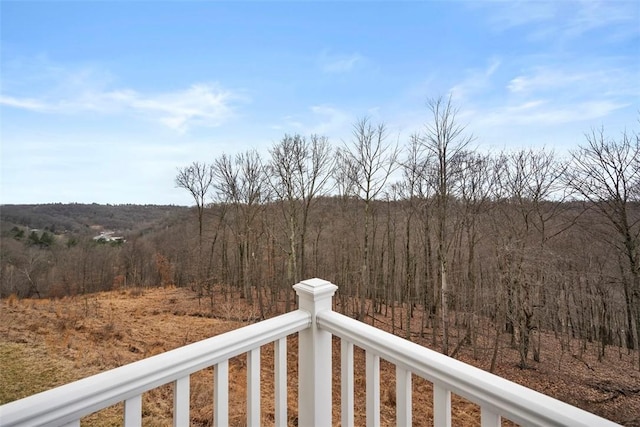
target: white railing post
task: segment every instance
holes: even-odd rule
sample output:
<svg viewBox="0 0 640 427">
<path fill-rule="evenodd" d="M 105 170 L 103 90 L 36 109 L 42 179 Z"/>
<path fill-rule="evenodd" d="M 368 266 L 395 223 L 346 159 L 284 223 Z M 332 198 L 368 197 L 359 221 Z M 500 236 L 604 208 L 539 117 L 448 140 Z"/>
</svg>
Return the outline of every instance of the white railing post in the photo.
<svg viewBox="0 0 640 427">
<path fill-rule="evenodd" d="M 309 312 L 312 318 L 312 323 L 310 327 L 299 332 L 299 360 L 298 425 L 303 426 L 327 427 L 332 425 L 332 334 L 317 327 L 316 314 L 322 311 L 331 310 L 332 297 L 337 289 L 336 285 L 324 280 L 315 278 L 303 281 L 293 286 L 298 296 L 299 309 Z"/>
</svg>

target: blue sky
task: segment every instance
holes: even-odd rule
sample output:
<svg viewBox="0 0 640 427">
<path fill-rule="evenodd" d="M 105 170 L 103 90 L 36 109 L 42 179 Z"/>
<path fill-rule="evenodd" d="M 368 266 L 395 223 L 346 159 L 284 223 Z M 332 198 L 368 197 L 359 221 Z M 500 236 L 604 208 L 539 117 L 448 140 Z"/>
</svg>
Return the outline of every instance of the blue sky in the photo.
<svg viewBox="0 0 640 427">
<path fill-rule="evenodd" d="M 394 138 L 403 144 L 411 133 L 421 130 L 428 121 L 427 99 L 450 94 L 479 150 L 493 150 L 546 147 L 562 154 L 584 142 L 584 133 L 601 125 L 614 137 L 625 129 L 639 129 L 640 105 L 640 1 L 520 1 L 308 2 L 100 1 L 0 1 L 0 6 L 0 102 L 1 174 L 0 203 L 46 203 L 50 202 L 192 204 L 188 194 L 173 184 L 177 169 L 194 161 L 211 162 L 220 155 L 256 148 L 266 156 L 268 148 L 286 133 L 324 134 L 337 146 L 349 138 L 352 124 L 364 115 L 386 123 Z"/>
</svg>

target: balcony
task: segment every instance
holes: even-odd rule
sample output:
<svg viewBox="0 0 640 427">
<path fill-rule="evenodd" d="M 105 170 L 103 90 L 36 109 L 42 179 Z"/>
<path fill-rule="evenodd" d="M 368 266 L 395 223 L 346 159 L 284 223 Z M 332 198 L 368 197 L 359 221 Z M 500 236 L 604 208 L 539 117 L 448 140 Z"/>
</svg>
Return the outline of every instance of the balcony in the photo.
<svg viewBox="0 0 640 427">
<path fill-rule="evenodd" d="M 23 399 L 0 406 L 0 426 L 79 426 L 82 417 L 117 403 L 124 402 L 124 425 L 129 427 L 142 425 L 142 393 L 171 382 L 174 388 L 173 426 L 189 426 L 190 374 L 213 366 L 214 426 L 228 426 L 229 358 L 247 353 L 247 426 L 260 425 L 260 347 L 274 342 L 275 425 L 287 425 L 287 337 L 298 332 L 298 426 L 330 426 L 332 421 L 332 336 L 340 337 L 340 394 L 341 426 L 354 426 L 354 347 L 363 348 L 366 354 L 366 426 L 380 426 L 380 359 L 386 360 L 396 365 L 396 425 L 405 426 L 412 424 L 412 376 L 416 375 L 433 383 L 434 426 L 451 426 L 451 393 L 457 394 L 481 406 L 481 426 L 500 426 L 503 417 L 522 425 L 563 426 L 613 426 L 617 424 L 534 391 L 332 311 L 332 297 L 338 287 L 321 279 L 309 279 L 294 286 L 299 302 L 298 310 L 105 372 Z"/>
</svg>

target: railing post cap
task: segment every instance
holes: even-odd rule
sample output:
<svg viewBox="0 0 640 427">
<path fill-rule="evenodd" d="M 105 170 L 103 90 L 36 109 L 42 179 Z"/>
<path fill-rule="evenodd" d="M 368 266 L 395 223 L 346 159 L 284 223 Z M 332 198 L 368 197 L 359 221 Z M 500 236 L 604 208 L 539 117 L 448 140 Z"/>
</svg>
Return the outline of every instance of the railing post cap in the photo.
<svg viewBox="0 0 640 427">
<path fill-rule="evenodd" d="M 337 286 L 328 281 L 317 278 L 312 278 L 300 282 L 293 286 L 294 289 L 299 296 L 310 296 L 314 299 L 319 299 L 323 297 L 332 296 L 338 288 Z"/>
</svg>

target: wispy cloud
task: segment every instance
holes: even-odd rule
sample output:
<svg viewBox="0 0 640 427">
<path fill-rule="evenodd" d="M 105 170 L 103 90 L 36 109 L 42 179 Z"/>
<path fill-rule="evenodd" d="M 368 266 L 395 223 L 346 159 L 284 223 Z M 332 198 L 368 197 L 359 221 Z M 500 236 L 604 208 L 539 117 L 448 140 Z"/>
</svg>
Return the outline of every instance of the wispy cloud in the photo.
<svg viewBox="0 0 640 427">
<path fill-rule="evenodd" d="M 328 73 L 346 73 L 354 70 L 358 66 L 364 62 L 365 58 L 360 53 L 342 54 L 332 54 L 327 51 L 323 51 L 318 58 L 318 62 L 323 72 Z"/>
<path fill-rule="evenodd" d="M 572 10 L 564 10 L 568 18 L 564 24 L 559 26 L 558 31 L 565 36 L 570 37 L 575 37 L 580 36 L 585 33 L 604 28 L 610 29 L 609 39 L 625 38 L 640 33 L 640 27 L 637 22 L 640 17 L 640 9 L 636 0 L 630 1 L 584 1 L 577 2 L 577 7 Z"/>
<path fill-rule="evenodd" d="M 545 91 L 568 87 L 586 83 L 586 82 L 593 81 L 595 77 L 599 77 L 600 73 L 593 74 L 585 73 L 569 73 L 565 71 L 546 67 L 537 67 L 534 70 L 517 76 L 510 80 L 507 87 L 510 92 L 518 94 L 527 94 L 539 91 Z"/>
<path fill-rule="evenodd" d="M 582 96 L 595 97 L 617 97 L 640 96 L 640 86 L 637 82 L 636 70 L 619 67 L 608 67 L 604 64 L 596 64 L 582 63 L 578 65 L 539 65 L 523 71 L 508 82 L 507 87 L 508 91 L 515 95 L 522 96 L 532 95 L 537 96 L 542 93 L 552 93 L 557 96 L 561 94 L 575 98 Z"/>
<path fill-rule="evenodd" d="M 230 91 L 222 89 L 217 84 L 199 83 L 179 91 L 150 94 L 143 94 L 131 89 L 122 89 L 110 91 L 75 94 L 69 94 L 69 97 L 62 99 L 45 98 L 41 99 L 0 95 L 0 105 L 27 110 L 39 113 L 60 114 L 80 114 L 84 112 L 98 112 L 108 114 L 132 114 L 158 122 L 172 129 L 183 132 L 194 126 L 218 126 L 234 116 L 234 103 L 242 98 Z"/>
<path fill-rule="evenodd" d="M 292 115 L 288 115 L 283 118 L 284 122 L 284 125 L 276 125 L 272 126 L 273 129 L 280 130 L 294 130 L 299 131 L 304 129 L 304 124 L 300 120 L 300 118 Z"/>
<path fill-rule="evenodd" d="M 503 62 L 499 63 L 500 72 L 495 71 L 499 68 L 496 62 L 484 70 L 478 69 L 469 70 L 466 77 L 454 86 L 451 90 L 456 102 L 461 106 L 461 117 L 474 123 L 495 128 L 552 126 L 600 121 L 636 104 L 640 92 L 635 69 L 604 60 L 594 60 L 587 62 L 561 64 L 549 62 L 522 68 L 523 57 L 517 63 Z"/>
<path fill-rule="evenodd" d="M 519 49 L 509 53 L 503 52 L 499 66 L 468 70 L 450 90 L 470 120 L 496 127 L 508 128 L 513 125 L 521 129 L 570 124 L 580 126 L 611 117 L 630 114 L 640 96 L 637 57 L 626 48 L 619 49 L 640 36 L 640 11 L 636 0 L 605 1 L 599 0 L 536 1 L 517 0 L 508 2 L 467 3 L 469 8 L 481 11 L 491 30 L 502 34 L 495 37 L 513 37 L 521 42 Z"/>
<path fill-rule="evenodd" d="M 63 68 L 50 66 L 43 69 L 39 79 L 47 83 L 37 96 L 27 95 L 34 88 L 25 88 L 14 69 L 11 78 L 11 84 L 4 86 L 0 98 L 0 105 L 7 107 L 45 114 L 59 114 L 70 115 L 90 112 L 108 115 L 126 115 L 154 121 L 179 132 L 184 132 L 195 126 L 212 127 L 219 126 L 234 116 L 238 104 L 249 100 L 240 93 L 222 87 L 216 83 L 195 83 L 183 89 L 162 92 L 146 93 L 128 88 L 112 88 L 113 84 L 100 77 L 103 73 L 97 73 L 89 68 L 69 70 L 65 73 Z"/>
<path fill-rule="evenodd" d="M 291 115 L 285 116 L 280 123 L 271 126 L 272 129 L 279 130 L 284 130 L 288 132 L 297 132 L 306 135 L 315 134 L 333 137 L 342 137 L 350 132 L 350 127 L 355 117 L 347 111 L 330 105 L 311 105 L 307 111 Z"/>
<path fill-rule="evenodd" d="M 590 32 L 605 28 L 609 31 L 606 37 L 612 40 L 637 36 L 640 32 L 638 21 L 640 13 L 636 0 L 582 0 L 560 1 L 533 1 L 520 0 L 508 2 L 485 2 L 481 5 L 491 9 L 489 21 L 493 30 L 498 31 L 503 31 L 526 26 L 530 40 L 557 40 L 574 39 Z"/>
<path fill-rule="evenodd" d="M 28 98 L 17 98 L 0 94 L 0 104 L 15 108 L 24 109 L 37 112 L 48 112 L 51 110 L 49 105 L 40 101 L 40 100 Z"/>
<path fill-rule="evenodd" d="M 559 103 L 548 100 L 526 101 L 521 104 L 497 108 L 490 111 L 485 111 L 478 120 L 488 125 L 496 126 L 529 125 L 543 126 L 564 124 L 591 120 L 603 118 L 620 109 L 628 106 L 628 104 L 605 100 L 596 100 L 571 103 Z"/>
<path fill-rule="evenodd" d="M 345 134 L 344 130 L 353 124 L 353 116 L 346 111 L 341 109 L 326 105 L 315 105 L 310 108 L 314 116 L 315 124 L 309 129 L 310 133 L 325 135 L 337 134 L 341 135 Z"/>
<path fill-rule="evenodd" d="M 498 58 L 491 58 L 488 65 L 483 69 L 476 69 L 468 70 L 464 79 L 453 86 L 450 90 L 451 95 L 456 102 L 463 102 L 473 95 L 475 95 L 491 88 L 492 84 L 492 78 L 502 63 Z"/>
<path fill-rule="evenodd" d="M 494 30 L 501 31 L 525 25 L 549 21 L 555 17 L 557 9 L 555 2 L 516 0 L 518 1 L 487 3 L 471 3 L 472 8 L 480 5 L 492 9 L 490 16 L 490 21 Z"/>
<path fill-rule="evenodd" d="M 179 131 L 184 131 L 193 126 L 218 126 L 234 116 L 234 102 L 240 98 L 231 91 L 222 89 L 217 84 L 199 83 L 179 91 L 147 95 L 140 94 L 134 91 L 122 91 L 105 94 L 110 99 L 122 106 L 122 110 L 130 110 L 154 118 L 166 126 Z"/>
</svg>

